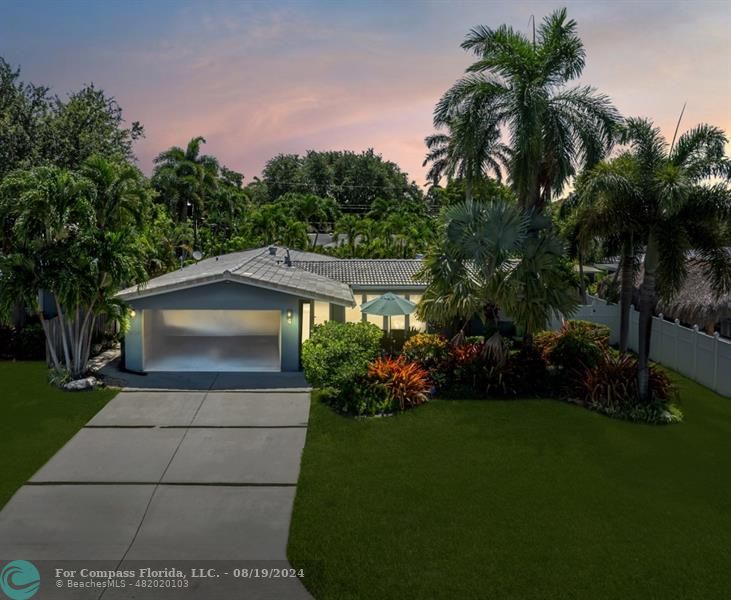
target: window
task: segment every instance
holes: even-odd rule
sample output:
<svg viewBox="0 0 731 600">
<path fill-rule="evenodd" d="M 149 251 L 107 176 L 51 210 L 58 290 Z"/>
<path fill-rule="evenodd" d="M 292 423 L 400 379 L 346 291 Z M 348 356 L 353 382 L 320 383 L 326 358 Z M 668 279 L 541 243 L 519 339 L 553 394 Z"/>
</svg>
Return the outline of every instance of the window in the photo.
<svg viewBox="0 0 731 600">
<path fill-rule="evenodd" d="M 330 304 L 326 302 L 318 301 L 313 301 L 314 309 L 314 325 L 319 325 L 324 323 L 330 319 Z"/>
<path fill-rule="evenodd" d="M 415 312 L 409 315 L 409 327 L 416 330 L 420 332 L 425 332 L 427 328 L 425 322 L 419 320 Z M 422 298 L 422 294 L 410 294 L 408 298 L 410 301 L 418 305 Z"/>
</svg>

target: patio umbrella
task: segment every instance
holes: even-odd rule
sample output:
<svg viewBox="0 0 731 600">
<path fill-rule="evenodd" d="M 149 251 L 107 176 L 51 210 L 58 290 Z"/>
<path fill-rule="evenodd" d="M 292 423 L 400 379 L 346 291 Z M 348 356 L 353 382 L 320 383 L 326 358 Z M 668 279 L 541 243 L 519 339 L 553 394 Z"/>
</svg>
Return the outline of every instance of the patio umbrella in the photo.
<svg viewBox="0 0 731 600">
<path fill-rule="evenodd" d="M 368 314 L 381 315 L 389 317 L 387 324 L 387 331 L 390 330 L 390 317 L 396 315 L 404 315 L 411 314 L 416 308 L 416 304 L 400 296 L 388 292 L 366 303 L 361 306 L 361 312 Z"/>
</svg>

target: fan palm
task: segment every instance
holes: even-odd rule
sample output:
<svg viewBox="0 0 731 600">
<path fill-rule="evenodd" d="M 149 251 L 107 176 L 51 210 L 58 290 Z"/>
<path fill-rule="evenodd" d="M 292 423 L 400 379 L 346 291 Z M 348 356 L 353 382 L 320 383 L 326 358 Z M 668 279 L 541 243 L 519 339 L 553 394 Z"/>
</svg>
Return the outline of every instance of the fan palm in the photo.
<svg viewBox="0 0 731 600">
<path fill-rule="evenodd" d="M 552 316 L 571 314 L 577 306 L 575 294 L 562 260 L 563 246 L 551 231 L 544 231 L 534 236 L 528 236 L 530 216 L 514 203 L 503 200 L 480 202 L 467 200 L 445 209 L 436 245 L 428 253 L 419 277 L 427 281 L 428 285 L 417 311 L 420 319 L 445 324 L 457 321 L 465 323 L 475 315 L 490 325 L 496 322 L 497 307 L 504 309 L 524 330 L 527 336 L 543 327 Z"/>
<path fill-rule="evenodd" d="M 566 9 L 560 9 L 544 19 L 536 31 L 533 40 L 505 25 L 492 29 L 482 26 L 474 28 L 465 38 L 462 47 L 476 54 L 479 59 L 467 69 L 468 73 L 443 95 L 435 109 L 434 120 L 435 127 L 448 126 L 465 114 L 483 114 L 499 127 L 505 126 L 510 142 L 511 152 L 509 161 L 511 181 L 522 207 L 527 210 L 540 211 L 566 184 L 578 165 L 592 165 L 602 158 L 614 143 L 616 127 L 621 118 L 607 97 L 586 86 L 566 88 L 566 84 L 580 76 L 585 64 L 585 49 L 576 32 L 576 22 L 567 18 Z"/>
</svg>

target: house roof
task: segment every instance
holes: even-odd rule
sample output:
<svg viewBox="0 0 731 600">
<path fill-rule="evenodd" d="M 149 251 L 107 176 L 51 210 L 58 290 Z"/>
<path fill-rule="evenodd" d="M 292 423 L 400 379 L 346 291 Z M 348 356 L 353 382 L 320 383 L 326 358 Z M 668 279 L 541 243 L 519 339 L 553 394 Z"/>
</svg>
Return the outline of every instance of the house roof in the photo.
<svg viewBox="0 0 731 600">
<path fill-rule="evenodd" d="M 299 296 L 305 298 L 326 301 L 341 305 L 351 306 L 355 303 L 352 291 L 346 283 L 297 267 L 294 263 L 295 259 L 315 264 L 320 258 L 331 262 L 332 258 L 305 252 L 290 251 L 290 256 L 293 262 L 292 266 L 285 265 L 286 251 L 277 247 L 273 256 L 266 247 L 209 258 L 155 278 L 145 283 L 122 290 L 116 296 L 126 301 L 152 295 L 166 293 L 219 281 L 231 281 L 274 290 Z"/>
<path fill-rule="evenodd" d="M 366 287 L 377 288 L 425 288 L 425 283 L 417 280 L 415 276 L 422 265 L 422 260 L 418 259 L 333 259 L 329 257 L 321 257 L 327 260 L 293 259 L 293 263 L 298 267 L 309 272 L 345 283 L 356 288 Z"/>
<path fill-rule="evenodd" d="M 690 325 L 696 324 L 705 329 L 714 327 L 720 320 L 731 317 L 731 293 L 717 294 L 713 289 L 710 278 L 707 273 L 708 265 L 701 260 L 690 258 L 686 263 L 687 275 L 681 289 L 670 299 L 657 299 L 656 312 L 661 313 L 666 317 L 675 318 Z M 635 275 L 635 287 L 633 298 L 635 305 L 639 306 L 639 288 L 645 271 L 640 267 Z"/>
</svg>

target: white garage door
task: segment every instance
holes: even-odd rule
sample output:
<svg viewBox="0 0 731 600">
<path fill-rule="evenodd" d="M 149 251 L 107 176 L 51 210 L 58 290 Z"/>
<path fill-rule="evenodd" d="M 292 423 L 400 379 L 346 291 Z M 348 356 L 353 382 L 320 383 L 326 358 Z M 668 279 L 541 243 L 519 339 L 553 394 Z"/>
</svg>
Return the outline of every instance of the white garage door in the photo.
<svg viewBox="0 0 731 600">
<path fill-rule="evenodd" d="M 280 349 L 280 312 L 276 310 L 144 310 L 145 345 L 144 352 L 144 367 L 146 371 L 212 371 L 219 372 L 242 371 L 277 371 L 281 370 Z"/>
</svg>

